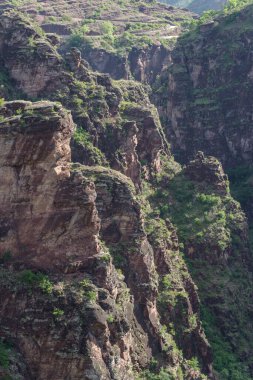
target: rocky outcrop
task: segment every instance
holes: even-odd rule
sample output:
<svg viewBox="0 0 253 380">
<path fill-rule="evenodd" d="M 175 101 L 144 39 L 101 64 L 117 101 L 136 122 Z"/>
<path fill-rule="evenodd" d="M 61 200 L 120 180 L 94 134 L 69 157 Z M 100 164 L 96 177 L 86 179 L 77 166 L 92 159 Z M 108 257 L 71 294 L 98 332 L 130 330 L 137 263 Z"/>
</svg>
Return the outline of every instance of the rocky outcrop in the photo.
<svg viewBox="0 0 253 380">
<path fill-rule="evenodd" d="M 194 235 L 186 242 L 187 252 L 189 256 L 193 258 L 198 255 L 198 251 L 205 251 L 207 261 L 212 262 L 218 260 L 227 262 L 233 253 L 233 235 L 237 235 L 240 239 L 242 243 L 240 249 L 241 258 L 247 258 L 248 264 L 250 261 L 248 246 L 248 231 L 247 220 L 238 203 L 233 200 L 230 195 L 228 179 L 224 173 L 221 164 L 214 157 L 205 157 L 202 152 L 198 152 L 195 159 L 189 163 L 183 171 L 183 175 L 188 180 L 192 181 L 193 186 L 196 186 L 196 191 L 202 192 L 210 195 L 205 198 L 202 193 L 197 196 L 200 202 L 214 204 L 216 203 L 219 208 L 220 216 L 214 213 L 212 222 L 208 217 L 209 224 L 205 231 L 205 235 L 197 239 Z M 220 223 L 223 217 L 229 218 Z M 200 248 L 194 247 L 195 243 L 197 246 L 200 242 Z M 216 235 L 217 240 L 214 239 L 214 235 Z"/>
<path fill-rule="evenodd" d="M 165 362 L 175 370 L 181 364 L 175 344 L 182 350 L 187 360 L 195 356 L 199 358 L 204 373 L 208 374 L 210 379 L 214 377 L 212 367 L 212 355 L 210 347 L 207 341 L 199 319 L 199 301 L 195 286 L 184 263 L 180 258 L 178 240 L 175 229 L 168 221 L 166 227 L 158 217 L 155 222 L 150 221 L 151 216 L 143 214 L 139 205 L 134 196 L 134 190 L 130 182 L 116 172 L 106 169 L 90 167 L 81 167 L 77 165 L 75 170 L 80 171 L 95 182 L 97 194 L 97 206 L 99 215 L 101 219 L 101 236 L 113 257 L 113 262 L 124 274 L 126 283 L 134 297 L 134 309 L 139 323 L 147 334 L 154 359 L 158 358 L 159 363 Z M 174 285 L 172 295 L 167 287 L 166 280 Z M 190 324 L 193 317 L 196 322 L 194 326 Z M 190 376 L 191 371 L 189 367 L 185 372 Z M 162 349 L 164 355 L 159 358 Z"/>
<path fill-rule="evenodd" d="M 130 73 L 129 65 L 127 57 L 118 56 L 118 54 L 110 52 L 100 49 L 88 49 L 84 46 L 83 48 L 81 45 L 80 49 L 82 54 L 89 63 L 93 70 L 103 73 L 109 74 L 112 78 L 116 80 L 125 79 L 129 79 L 131 74 Z"/>
<path fill-rule="evenodd" d="M 128 296 L 126 286 L 122 285 L 108 255 L 102 248 L 98 240 L 99 222 L 95 204 L 96 193 L 94 183 L 79 172 L 70 170 L 70 136 L 73 131 L 73 123 L 71 117 L 61 106 L 48 102 L 31 103 L 27 102 L 9 102 L 2 107 L 1 144 L 4 148 L 1 155 L 1 173 L 7 180 L 1 186 L 1 204 L 3 217 L 1 221 L 1 245 L 0 249 L 2 262 L 13 265 L 48 271 L 54 274 L 51 282 L 41 274 L 37 274 L 30 271 L 2 270 L 1 286 L 5 288 L 1 300 L 1 326 L 5 327 L 2 338 L 13 343 L 21 354 L 30 374 L 25 378 L 50 379 L 114 378 L 119 371 L 118 378 L 132 378 L 131 370 L 126 368 L 131 365 L 130 345 L 136 361 L 145 365 L 150 355 L 145 333 L 138 325 L 133 314 L 132 302 Z M 56 272 L 75 273 L 74 275 L 57 276 Z M 140 343 L 139 338 L 142 342 L 143 354 L 136 348 Z M 41 280 L 47 283 L 47 288 L 38 286 Z M 131 338 L 131 331 L 135 330 L 137 335 Z M 116 308 L 116 298 L 120 304 L 119 309 Z M 137 327 L 130 327 L 132 323 Z"/>
<path fill-rule="evenodd" d="M 15 259 L 43 268 L 58 267 L 65 271 L 73 265 L 74 269 L 99 252 L 96 237 L 99 226 L 95 205 L 95 190 L 93 184 L 72 174 L 70 170 L 70 140 L 74 127 L 71 116 L 59 106 L 49 102 L 40 102 L 33 104 L 26 102 L 11 102 L 5 103 L 1 110 L 1 133 L 0 142 L 3 147 L 0 159 L 1 174 L 5 180 L 1 185 L 1 240 L 0 247 L 1 253 L 10 252 Z"/>
<path fill-rule="evenodd" d="M 213 157 L 205 157 L 203 152 L 198 152 L 194 160 L 190 161 L 186 167 L 184 171 L 185 175 L 191 180 L 199 183 L 203 183 L 205 188 L 209 186 L 217 193 L 221 195 L 229 195 L 229 188 L 228 177 L 224 172 L 221 164 L 218 160 Z"/>
<path fill-rule="evenodd" d="M 43 39 L 40 30 L 35 31 L 29 23 L 28 21 L 25 26 L 18 14 L 14 12 L 6 13 L 12 15 L 12 17 L 1 17 L 1 21 L 0 28 L 1 32 L 0 51 L 0 56 L 5 56 L 6 60 L 4 58 L 4 66 L 8 69 L 10 77 L 19 82 L 19 88 L 29 96 L 35 98 L 48 86 L 59 77 L 59 70 L 62 60 L 55 50 L 50 44 L 49 40 Z M 17 60 L 17 53 L 15 46 L 19 47 L 20 53 Z M 12 34 L 7 37 L 6 33 L 12 29 Z M 38 61 L 36 65 L 34 65 L 34 61 Z M 27 65 L 27 61 L 29 61 L 29 65 Z M 40 59 L 44 57 L 42 61 Z"/>
<path fill-rule="evenodd" d="M 82 53 L 85 58 L 90 64 L 93 69 L 103 73 L 110 74 L 111 77 L 118 80 L 121 79 L 130 79 L 134 76 L 134 79 L 143 83 L 153 84 L 158 76 L 167 68 L 171 58 L 171 49 L 159 43 L 143 48 L 138 48 L 134 47 L 126 54 L 128 55 L 122 57 L 115 53 L 108 52 L 102 49 L 89 49 L 81 46 Z"/>
</svg>

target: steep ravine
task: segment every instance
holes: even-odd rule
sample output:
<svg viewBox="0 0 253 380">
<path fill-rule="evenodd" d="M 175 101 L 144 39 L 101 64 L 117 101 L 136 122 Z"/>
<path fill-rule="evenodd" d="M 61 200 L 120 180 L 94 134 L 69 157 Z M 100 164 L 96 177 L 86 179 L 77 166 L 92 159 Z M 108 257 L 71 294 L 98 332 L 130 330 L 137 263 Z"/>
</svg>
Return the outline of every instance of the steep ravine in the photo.
<svg viewBox="0 0 253 380">
<path fill-rule="evenodd" d="M 184 168 L 174 161 L 169 148 L 170 132 L 160 122 L 156 108 L 151 104 L 145 87 L 132 80 L 113 80 L 107 75 L 93 72 L 77 49 L 70 49 L 62 55 L 57 50 L 57 38 L 45 34 L 25 17 L 15 12 L 6 12 L 0 16 L 0 54 L 3 85 L 1 92 L 6 99 L 25 98 L 33 101 L 1 102 L 0 133 L 1 154 L 0 165 L 4 180 L 1 187 L 1 301 L 0 360 L 2 377 L 26 379 L 160 379 L 191 380 L 196 379 L 244 380 L 252 378 L 251 358 L 252 354 L 252 260 L 249 252 L 247 221 L 239 205 L 230 195 L 228 181 L 218 160 L 200 153 Z M 169 57 L 162 47 L 166 64 L 155 72 L 147 64 L 144 77 L 135 78 L 144 82 L 149 74 L 151 84 L 163 69 L 165 74 Z M 199 146 L 195 146 L 188 158 L 193 156 Z M 188 269 L 199 286 L 198 291 Z M 203 326 L 211 343 L 210 347 Z M 148 51 L 142 51 L 144 59 Z"/>
</svg>

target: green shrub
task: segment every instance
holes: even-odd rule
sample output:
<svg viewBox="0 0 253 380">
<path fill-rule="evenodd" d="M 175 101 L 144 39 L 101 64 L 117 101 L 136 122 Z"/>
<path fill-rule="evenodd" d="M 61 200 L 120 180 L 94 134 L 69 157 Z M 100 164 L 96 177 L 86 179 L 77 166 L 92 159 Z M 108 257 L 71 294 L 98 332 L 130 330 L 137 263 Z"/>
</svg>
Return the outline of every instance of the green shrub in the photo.
<svg viewBox="0 0 253 380">
<path fill-rule="evenodd" d="M 87 291 L 85 294 L 85 296 L 87 299 L 88 300 L 92 302 L 95 302 L 97 299 L 97 292 L 93 290 L 89 290 L 91 291 Z"/>
<path fill-rule="evenodd" d="M 91 140 L 91 137 L 87 131 L 86 131 L 81 128 L 77 128 L 74 133 L 73 138 L 74 141 L 79 144 L 84 146 L 91 156 L 91 157 L 94 161 L 94 164 L 107 166 L 106 165 L 107 163 L 104 155 L 100 150 L 100 149 L 94 146 Z"/>
<path fill-rule="evenodd" d="M 94 285 L 92 283 L 88 278 L 85 278 L 79 282 L 79 285 L 84 288 L 85 292 L 84 291 L 84 296 L 88 301 L 95 302 L 97 298 L 97 293 L 94 289 Z"/>
<path fill-rule="evenodd" d="M 82 28 L 81 30 L 77 30 L 72 34 L 69 37 L 66 43 L 68 48 L 74 47 L 79 48 L 84 47 L 82 48 L 88 49 L 92 48 L 93 44 L 93 43 L 92 39 L 88 36 L 85 35 L 86 32 L 84 31 L 87 30 L 88 32 L 88 27 L 85 25 L 80 28 Z"/>
<path fill-rule="evenodd" d="M 232 10 L 232 12 L 237 11 L 246 6 L 250 4 L 252 4 L 252 0 L 228 0 L 224 8 L 224 12 L 226 13 L 230 13 Z"/>
<path fill-rule="evenodd" d="M 200 369 L 200 367 L 199 362 L 197 357 L 194 357 L 189 360 L 187 360 L 187 364 L 188 364 L 190 368 L 194 369 L 195 371 L 199 371 Z"/>
<path fill-rule="evenodd" d="M 222 380 L 251 380 L 252 378 L 243 365 L 240 360 L 232 350 L 231 346 L 226 340 L 226 338 L 222 335 L 218 326 L 218 322 L 215 317 L 213 313 L 206 307 L 202 305 L 201 308 L 201 318 L 208 339 L 213 349 L 214 355 L 214 369 L 219 373 Z"/>
<path fill-rule="evenodd" d="M 164 276 L 162 280 L 162 284 L 165 289 L 171 289 L 172 285 L 171 279 L 171 275 L 168 274 Z"/>
<path fill-rule="evenodd" d="M 175 380 L 184 379 L 176 377 L 168 372 L 168 370 L 161 368 L 159 372 L 157 373 L 147 370 L 143 371 L 137 378 L 137 380 Z"/>
<path fill-rule="evenodd" d="M 5 369 L 9 367 L 9 349 L 8 345 L 1 340 L 0 341 L 0 367 L 6 368 Z"/>
<path fill-rule="evenodd" d="M 51 281 L 49 280 L 47 276 L 41 275 L 38 281 L 38 285 L 40 289 L 41 289 L 43 293 L 47 294 L 51 294 L 53 290 L 53 285 Z"/>
<path fill-rule="evenodd" d="M 3 264 L 9 262 L 12 258 L 12 256 L 11 251 L 7 250 L 9 251 L 5 251 L 0 259 L 0 264 Z"/>
<path fill-rule="evenodd" d="M 19 280 L 23 283 L 29 285 L 35 285 L 37 283 L 38 279 L 37 274 L 36 274 L 30 270 L 23 270 L 19 275 Z"/>
<path fill-rule="evenodd" d="M 150 371 L 156 371 L 158 367 L 158 360 L 153 357 L 152 357 L 150 361 L 149 368 Z"/>
<path fill-rule="evenodd" d="M 29 270 L 23 270 L 19 275 L 19 281 L 27 286 L 31 288 L 33 287 L 37 287 L 41 289 L 43 293 L 47 294 L 51 294 L 53 289 L 53 283 L 49 280 L 48 276 L 45 275 L 41 273 L 34 273 L 33 271 Z"/>
<path fill-rule="evenodd" d="M 81 108 L 82 107 L 84 103 L 82 99 L 78 98 L 75 94 L 72 98 L 72 102 L 74 107 L 79 108 Z"/>
<path fill-rule="evenodd" d="M 101 32 L 104 34 L 113 36 L 114 28 L 113 24 L 109 21 L 103 21 L 101 25 L 100 26 Z"/>
<path fill-rule="evenodd" d="M 64 315 L 64 311 L 62 309 L 56 308 L 55 308 L 52 313 L 54 317 L 59 318 L 63 316 Z"/>
<path fill-rule="evenodd" d="M 71 22 L 72 21 L 72 17 L 69 15 L 62 15 L 62 21 L 65 22 Z"/>
<path fill-rule="evenodd" d="M 80 285 L 86 289 L 88 288 L 89 289 L 92 285 L 92 283 L 89 279 L 85 278 L 79 282 Z"/>
<path fill-rule="evenodd" d="M 194 314 L 193 314 L 189 316 L 188 320 L 189 324 L 189 327 L 190 331 L 194 330 L 197 326 L 197 316 Z"/>
<path fill-rule="evenodd" d="M 202 203 L 208 205 L 215 205 L 219 203 L 220 199 L 220 197 L 213 194 L 206 194 L 200 193 L 196 195 L 196 199 L 200 201 Z"/>
<path fill-rule="evenodd" d="M 111 259 L 111 258 L 110 254 L 103 254 L 105 255 L 101 256 L 101 261 L 105 263 L 106 264 L 110 263 Z"/>
<path fill-rule="evenodd" d="M 107 321 L 109 323 L 113 323 L 114 321 L 114 317 L 111 313 L 109 316 L 108 314 Z"/>
</svg>

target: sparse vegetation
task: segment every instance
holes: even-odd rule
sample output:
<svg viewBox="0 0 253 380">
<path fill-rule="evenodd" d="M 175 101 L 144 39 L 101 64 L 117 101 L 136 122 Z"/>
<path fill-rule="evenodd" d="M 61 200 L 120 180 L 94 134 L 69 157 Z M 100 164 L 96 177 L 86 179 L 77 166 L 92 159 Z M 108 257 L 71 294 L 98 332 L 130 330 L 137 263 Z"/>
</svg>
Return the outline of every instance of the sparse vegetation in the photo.
<svg viewBox="0 0 253 380">
<path fill-rule="evenodd" d="M 47 294 L 51 294 L 53 289 L 53 283 L 49 280 L 48 276 L 45 275 L 41 273 L 34 273 L 33 271 L 29 270 L 23 270 L 19 275 L 19 281 L 30 288 L 37 287 L 41 289 L 43 293 Z"/>
<path fill-rule="evenodd" d="M 113 323 L 114 321 L 114 317 L 111 313 L 109 316 L 108 314 L 107 321 L 109 323 Z"/>
<path fill-rule="evenodd" d="M 0 367 L 7 369 L 9 366 L 9 353 L 10 349 L 8 345 L 4 342 L 1 339 L 0 342 Z"/>
<path fill-rule="evenodd" d="M 64 310 L 58 308 L 54 308 L 53 312 L 52 313 L 53 315 L 56 319 L 62 317 L 64 314 Z"/>
<path fill-rule="evenodd" d="M 197 379 L 203 379 L 201 356 L 198 349 L 189 347 L 194 353 L 184 358 L 184 342 L 193 342 L 201 327 L 197 295 L 185 262 L 199 288 L 198 292 L 202 303 L 201 318 L 214 351 L 214 368 L 223 380 L 250 380 L 249 359 L 242 356 L 251 350 L 251 340 L 247 341 L 246 336 L 252 336 L 250 328 L 248 334 L 243 334 L 243 326 L 251 327 L 251 275 L 244 264 L 247 247 L 243 215 L 238 204 L 229 194 L 222 194 L 209 183 L 190 180 L 185 173 L 167 154 L 165 138 L 161 138 L 161 162 L 154 163 L 140 140 L 150 123 L 154 123 L 155 144 L 164 133 L 156 110 L 148 100 L 150 88 L 131 81 L 111 81 L 108 76 L 91 72 L 84 62 L 71 62 L 67 60 L 56 64 L 63 72 L 56 84 L 55 92 L 49 94 L 70 109 L 77 127 L 74 132 L 72 142 L 72 153 L 77 151 L 79 156 L 89 167 L 73 164 L 72 169 L 94 182 L 98 197 L 92 201 L 81 198 L 74 216 L 65 221 L 70 225 L 80 220 L 85 226 L 97 211 L 101 220 L 101 237 L 113 216 L 110 201 L 118 196 L 115 183 L 123 182 L 123 195 L 119 202 L 120 214 L 115 217 L 115 224 L 120 223 L 120 236 L 108 248 L 101 243 L 93 257 L 92 249 L 86 265 L 75 272 L 66 267 L 66 274 L 56 274 L 53 283 L 46 274 L 26 269 L 17 274 L 13 268 L 8 271 L 12 258 L 11 251 L 4 252 L 0 262 L 3 269 L 1 285 L 14 293 L 32 295 L 31 305 L 36 305 L 36 295 L 43 308 L 38 309 L 44 315 L 48 309 L 50 322 L 58 328 L 62 324 L 68 334 L 67 318 L 70 314 L 68 307 L 73 304 L 71 322 L 75 323 L 75 334 L 82 330 L 82 338 L 87 335 L 90 319 L 95 333 L 103 338 L 103 348 L 109 341 L 112 348 L 118 337 L 122 338 L 136 322 L 131 313 L 139 312 L 138 319 L 148 303 L 157 304 L 159 315 L 156 330 L 159 354 L 151 360 L 149 368 L 137 375 L 136 379 L 155 380 L 184 380 L 190 370 Z M 59 51 L 75 46 L 86 53 L 93 48 L 103 56 L 102 48 L 121 59 L 134 49 L 142 49 L 144 55 L 154 43 L 163 51 L 164 39 L 173 37 L 175 45 L 178 37 L 170 34 L 171 27 L 187 25 L 191 20 L 184 11 L 175 11 L 165 17 L 156 2 L 126 1 L 121 0 L 110 4 L 106 2 L 98 9 L 93 9 L 83 22 L 65 13 L 60 18 L 60 26 L 71 23 L 73 32 Z M 188 94 L 192 88 L 189 100 L 189 114 L 208 118 L 210 113 L 219 109 L 223 92 L 230 91 L 230 82 L 214 89 L 212 77 L 207 89 L 192 86 L 181 93 Z M 252 169 L 248 168 L 231 171 L 232 194 L 246 206 L 253 195 L 251 187 Z M 229 28 L 234 12 L 247 3 L 230 0 L 222 14 L 212 11 L 204 13 L 199 20 L 193 21 L 194 30 L 190 34 L 190 42 L 202 26 L 225 15 L 229 15 L 224 27 Z M 128 157 L 133 165 L 136 155 L 142 168 L 142 184 L 137 195 L 131 180 L 121 173 L 103 167 L 109 165 L 128 174 L 136 170 L 126 163 Z M 22 59 L 32 52 L 43 54 L 49 43 L 32 33 L 32 26 L 26 40 L 28 48 L 19 52 Z M 180 55 L 168 72 L 173 80 L 178 77 L 184 85 L 189 68 Z M 225 74 L 233 65 L 235 40 L 221 54 Z M 0 365 L 6 369 L 9 364 L 9 350 L 5 342 L 0 341 Z M 169 82 L 160 77 L 156 92 L 168 108 L 166 89 Z M 15 118 L 29 117 L 33 120 L 39 116 L 33 107 L 23 110 L 17 109 L 14 114 Z M 45 55 L 50 64 L 58 57 L 50 49 Z M 116 21 L 105 17 L 115 5 L 119 6 L 114 14 Z M 132 136 L 127 134 L 129 121 L 137 127 Z M 60 17 L 52 15 L 46 18 L 47 22 L 58 23 Z M 124 203 L 130 197 L 129 214 L 125 218 Z M 85 203 L 87 218 L 79 212 L 81 202 Z M 0 78 L 0 84 L 10 82 L 4 73 Z M 136 231 L 130 232 L 136 212 Z M 138 265 L 132 271 L 131 260 L 135 260 Z M 13 5 L 23 5 L 21 0 L 13 0 Z M 139 275 L 137 268 L 144 264 L 144 270 Z M 82 343 L 82 350 L 88 355 L 88 348 Z M 156 176 L 155 164 L 162 166 Z M 140 120 L 142 116 L 145 121 L 143 132 Z M 163 357 L 171 366 L 164 368 Z M 100 197 L 103 192 L 107 195 L 106 202 Z M 151 16 L 146 22 L 141 21 L 145 15 Z M 57 275 L 65 280 L 55 283 Z M 130 233 L 126 240 L 123 235 L 125 230 Z M 179 42 L 188 41 L 185 34 Z M 0 108 L 5 103 L 0 97 Z M 142 287 L 145 297 L 140 297 Z M 192 45 L 186 44 L 185 51 Z M 108 213 L 105 221 L 103 213 Z M 206 53 L 205 45 L 201 52 Z M 103 253 L 97 254 L 101 247 Z M 44 120 L 50 120 L 47 114 Z M 135 304 L 140 299 L 140 305 Z"/>
<path fill-rule="evenodd" d="M 91 138 L 88 132 L 87 132 L 81 128 L 77 128 L 74 133 L 74 134 L 73 138 L 76 143 L 80 144 L 85 147 L 93 159 L 94 160 L 94 164 L 106 164 L 106 160 L 103 153 L 102 153 L 100 149 L 94 146 L 91 141 Z"/>
</svg>

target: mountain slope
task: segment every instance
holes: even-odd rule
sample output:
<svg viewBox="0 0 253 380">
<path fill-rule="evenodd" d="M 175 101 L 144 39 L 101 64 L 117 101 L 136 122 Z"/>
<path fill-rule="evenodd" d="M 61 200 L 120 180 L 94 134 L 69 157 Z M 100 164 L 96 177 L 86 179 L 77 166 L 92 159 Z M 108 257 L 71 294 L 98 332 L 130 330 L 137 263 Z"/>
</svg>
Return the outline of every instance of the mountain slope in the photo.
<svg viewBox="0 0 253 380">
<path fill-rule="evenodd" d="M 36 2 L 22 2 L 19 6 L 23 14 L 15 11 L 2 12 L 0 19 L 1 94 L 9 101 L 1 100 L 0 135 L 1 152 L 0 167 L 2 171 L 0 241 L 1 271 L 1 308 L 0 375 L 14 378 L 63 379 L 155 379 L 192 380 L 197 379 L 252 380 L 252 259 L 249 249 L 247 220 L 240 206 L 230 195 L 228 179 L 218 160 L 196 151 L 203 147 L 206 153 L 219 153 L 219 134 L 214 130 L 217 141 L 209 152 L 209 144 L 198 145 L 198 139 L 193 139 L 177 157 L 187 165 L 182 167 L 174 160 L 169 147 L 169 140 L 176 154 L 175 144 L 181 145 L 185 132 L 195 136 L 191 124 L 194 113 L 183 114 L 191 96 L 192 80 L 198 80 L 198 70 L 189 70 L 198 50 L 199 35 L 203 36 L 204 43 L 210 44 L 209 32 L 214 30 L 217 41 L 228 37 L 231 25 L 244 26 L 239 34 L 240 45 L 250 46 L 249 26 L 246 10 L 237 18 L 223 18 L 221 24 L 229 27 L 218 29 L 216 22 L 198 27 L 186 35 L 179 37 L 194 18 L 192 14 L 149 2 L 101 3 L 97 1 L 83 1 L 73 6 L 66 2 L 56 4 L 45 2 L 42 10 Z M 210 106 L 201 96 L 195 107 Z M 84 58 L 96 69 L 113 75 L 114 81 L 108 74 L 94 72 Z M 155 107 L 149 97 L 158 103 L 162 124 Z M 188 130 L 184 131 L 180 121 L 181 115 Z M 124 37 L 124 49 L 116 43 Z M 82 25 L 83 17 L 88 15 L 89 22 Z M 199 69 L 206 78 L 205 64 Z M 221 80 L 218 64 L 217 73 L 217 82 Z M 232 157 L 226 152 L 224 163 Z M 178 130 L 169 124 L 176 121 Z"/>
<path fill-rule="evenodd" d="M 225 5 L 226 1 L 227 0 L 161 0 L 161 2 L 167 4 L 172 5 L 176 7 L 186 8 L 194 12 L 199 14 L 203 13 L 203 12 L 211 9 L 216 10 L 220 10 Z"/>
</svg>

